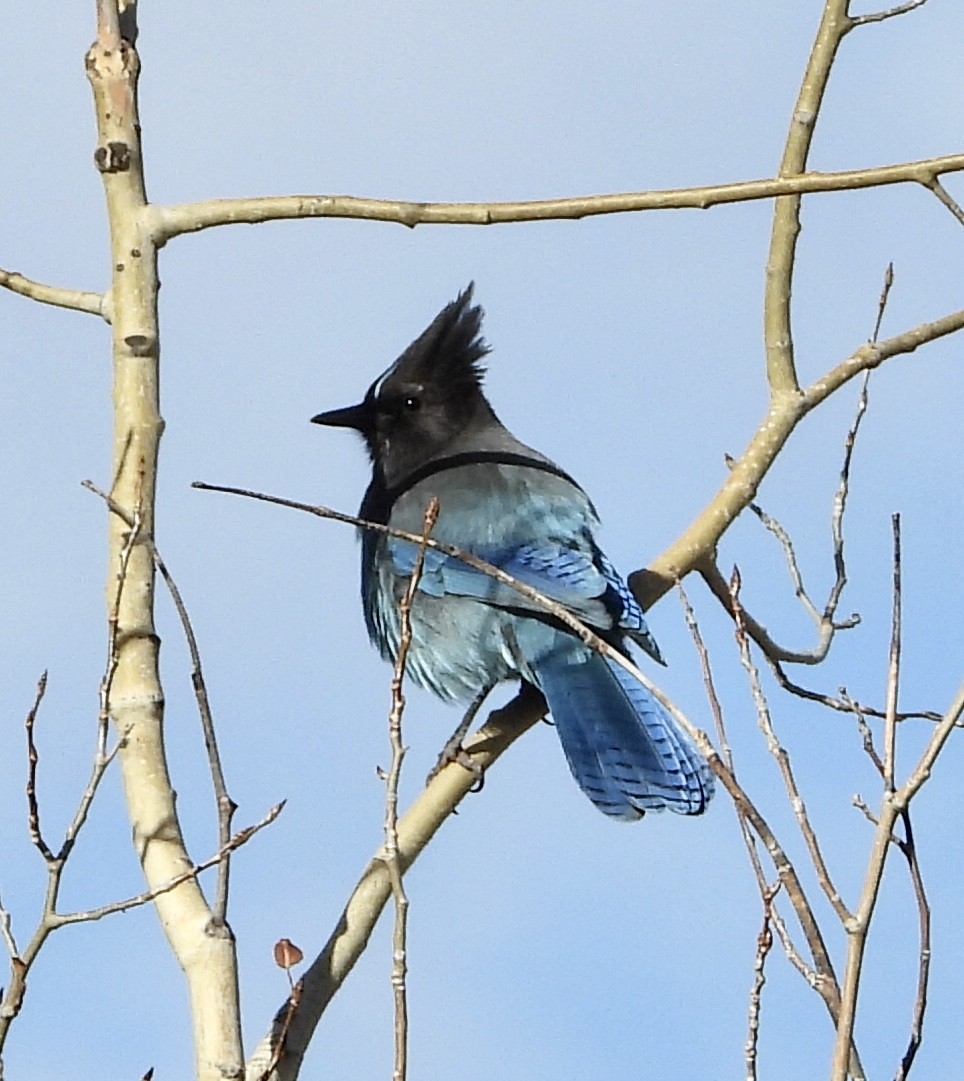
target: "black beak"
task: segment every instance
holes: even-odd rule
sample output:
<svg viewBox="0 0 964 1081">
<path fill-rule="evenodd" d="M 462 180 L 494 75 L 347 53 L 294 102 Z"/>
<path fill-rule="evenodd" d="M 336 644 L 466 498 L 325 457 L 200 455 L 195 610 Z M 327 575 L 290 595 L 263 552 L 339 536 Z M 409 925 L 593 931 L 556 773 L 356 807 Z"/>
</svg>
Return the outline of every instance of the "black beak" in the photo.
<svg viewBox="0 0 964 1081">
<path fill-rule="evenodd" d="M 369 429 L 370 425 L 369 411 L 363 402 L 359 404 L 345 408 L 332 410 L 318 414 L 311 418 L 311 423 L 337 427 L 351 428 L 363 433 Z"/>
</svg>

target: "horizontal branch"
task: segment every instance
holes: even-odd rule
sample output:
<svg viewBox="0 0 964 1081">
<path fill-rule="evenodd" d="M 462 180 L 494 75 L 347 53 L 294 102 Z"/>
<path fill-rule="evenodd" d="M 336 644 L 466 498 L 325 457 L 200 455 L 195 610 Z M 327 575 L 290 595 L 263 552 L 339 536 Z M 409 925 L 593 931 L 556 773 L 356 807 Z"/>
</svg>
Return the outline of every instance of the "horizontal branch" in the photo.
<svg viewBox="0 0 964 1081">
<path fill-rule="evenodd" d="M 31 280 L 19 273 L 0 268 L 0 287 L 41 303 L 100 316 L 109 322 L 108 306 L 106 302 L 106 295 L 101 293 L 77 291 L 53 286 Z"/>
<path fill-rule="evenodd" d="M 938 177 L 946 173 L 964 171 L 964 153 L 931 159 L 867 169 L 825 173 L 813 172 L 792 176 L 690 188 L 586 196 L 549 200 L 485 203 L 434 203 L 364 198 L 352 196 L 311 195 L 215 200 L 167 207 L 154 205 L 149 208 L 154 220 L 154 236 L 159 245 L 180 234 L 231 224 L 254 224 L 278 220 L 312 218 L 344 218 L 397 223 L 411 228 L 423 224 L 491 225 L 514 222 L 571 219 L 617 213 L 675 209 L 707 209 L 716 205 L 774 198 L 778 196 L 852 190 L 905 183 L 917 183 L 930 189 Z"/>
</svg>

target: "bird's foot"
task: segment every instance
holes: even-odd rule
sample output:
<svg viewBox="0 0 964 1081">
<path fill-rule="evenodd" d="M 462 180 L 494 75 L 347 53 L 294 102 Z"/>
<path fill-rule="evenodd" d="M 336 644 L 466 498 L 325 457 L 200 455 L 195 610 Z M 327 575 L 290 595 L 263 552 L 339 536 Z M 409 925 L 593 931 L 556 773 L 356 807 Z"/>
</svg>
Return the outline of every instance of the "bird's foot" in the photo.
<svg viewBox="0 0 964 1081">
<path fill-rule="evenodd" d="M 430 783 L 443 769 L 452 764 L 457 764 L 472 774 L 476 779 L 470 791 L 474 793 L 481 791 L 484 784 L 484 771 L 482 767 L 462 745 L 463 732 L 457 731 L 447 742 L 440 753 L 437 762 L 426 778 L 426 784 Z"/>
<path fill-rule="evenodd" d="M 469 706 L 459 725 L 442 748 L 435 766 L 426 778 L 426 784 L 430 783 L 441 770 L 453 763 L 460 765 L 474 776 L 475 782 L 470 790 L 473 794 L 481 791 L 484 783 L 484 772 L 482 767 L 463 746 L 462 742 L 491 688 L 485 687 L 480 690 Z"/>
</svg>

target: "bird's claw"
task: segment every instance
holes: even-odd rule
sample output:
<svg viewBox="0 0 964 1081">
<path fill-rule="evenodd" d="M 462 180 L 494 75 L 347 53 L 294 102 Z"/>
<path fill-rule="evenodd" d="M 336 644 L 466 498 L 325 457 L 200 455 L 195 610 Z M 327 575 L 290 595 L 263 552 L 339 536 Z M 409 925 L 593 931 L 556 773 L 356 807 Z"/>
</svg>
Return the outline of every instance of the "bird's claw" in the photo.
<svg viewBox="0 0 964 1081">
<path fill-rule="evenodd" d="M 481 791 L 484 785 L 484 772 L 483 768 L 462 745 L 460 734 L 458 739 L 452 739 L 447 742 L 440 753 L 437 762 L 426 778 L 427 785 L 445 768 L 452 763 L 459 765 L 473 775 L 475 780 L 469 792 L 476 793 Z"/>
</svg>

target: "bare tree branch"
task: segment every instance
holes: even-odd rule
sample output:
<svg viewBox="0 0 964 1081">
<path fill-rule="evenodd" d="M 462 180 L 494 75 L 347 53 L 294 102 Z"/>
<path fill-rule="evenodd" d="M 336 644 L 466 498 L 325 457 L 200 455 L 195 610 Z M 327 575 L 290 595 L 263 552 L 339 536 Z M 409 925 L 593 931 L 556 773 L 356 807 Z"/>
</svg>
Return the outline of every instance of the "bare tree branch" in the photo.
<svg viewBox="0 0 964 1081">
<path fill-rule="evenodd" d="M 406 1081 L 408 1054 L 407 957 L 407 923 L 409 903 L 404 887 L 398 840 L 398 789 L 405 752 L 402 735 L 402 721 L 405 705 L 403 686 L 406 666 L 412 640 L 411 612 L 423 571 L 427 542 L 438 518 L 440 501 L 433 497 L 425 511 L 422 542 L 418 548 L 415 564 L 405 593 L 400 603 L 400 642 L 391 685 L 392 704 L 389 720 L 389 730 L 392 758 L 386 786 L 385 843 L 384 861 L 388 870 L 392 894 L 395 902 L 395 920 L 393 932 L 393 958 L 391 979 L 395 1008 L 393 1081 Z"/>
<path fill-rule="evenodd" d="M 910 12 L 923 6 L 928 0 L 908 0 L 906 2 L 880 12 L 850 17 L 850 28 L 881 22 Z"/>
<path fill-rule="evenodd" d="M 101 498 L 115 515 L 121 518 L 132 530 L 132 536 L 149 545 L 154 563 L 168 589 L 179 618 L 192 661 L 191 677 L 199 713 L 218 810 L 219 844 L 226 854 L 218 863 L 218 878 L 213 919 L 222 924 L 226 921 L 230 874 L 230 852 L 229 843 L 233 818 L 238 806 L 229 795 L 221 761 L 217 738 L 203 671 L 200 650 L 185 603 L 178 587 L 152 539 L 139 537 L 139 526 L 118 503 L 89 480 L 84 480 L 82 486 Z"/>
<path fill-rule="evenodd" d="M 274 1081 L 294 1081 L 318 1021 L 364 950 L 377 921 L 392 894 L 389 874 L 382 853 L 377 853 L 369 865 L 352 894 L 341 917 L 327 944 L 303 977 L 304 991 L 300 1006 L 290 1025 L 283 1055 L 275 1057 L 282 1027 L 288 1014 L 288 1002 L 281 1007 L 267 1036 L 261 1041 L 247 1065 L 245 1076 L 251 1081 L 267 1076 L 266 1069 L 275 1058 L 275 1069 L 268 1072 Z M 398 823 L 399 863 L 406 872 L 454 809 L 475 784 L 475 775 L 455 764 L 439 771 Z M 539 694 L 522 693 L 506 707 L 491 714 L 484 727 L 473 736 L 465 748 L 484 769 L 490 767 L 507 748 L 545 714 L 545 704 Z"/>
<path fill-rule="evenodd" d="M 40 303 L 99 316 L 110 323 L 110 307 L 107 294 L 70 290 L 34 281 L 17 272 L 0 269 L 0 287 Z"/>
<path fill-rule="evenodd" d="M 286 801 L 282 801 L 270 809 L 260 821 L 239 831 L 211 857 L 197 864 L 165 883 L 128 898 L 100 906 L 94 909 L 63 913 L 52 913 L 50 917 L 51 929 L 70 924 L 96 921 L 106 917 L 154 902 L 160 897 L 176 889 L 186 882 L 194 880 L 206 870 L 219 864 L 233 852 L 245 844 L 256 834 L 276 820 L 284 808 Z"/>
<path fill-rule="evenodd" d="M 750 181 L 636 193 L 617 193 L 525 202 L 437 203 L 327 195 L 302 195 L 216 200 L 172 206 L 151 205 L 153 234 L 160 246 L 177 236 L 219 226 L 295 219 L 340 218 L 397 223 L 411 228 L 428 224 L 492 225 L 505 223 L 577 219 L 607 214 L 678 209 L 707 209 L 719 205 L 795 195 L 848 191 L 913 182 L 932 190 L 934 179 L 948 173 L 964 171 L 964 153 L 937 158 L 864 169 L 836 172 L 806 172 Z"/>
<path fill-rule="evenodd" d="M 893 794 L 895 787 L 897 712 L 900 670 L 902 609 L 900 516 L 896 513 L 892 518 L 893 542 L 893 607 L 891 640 L 888 665 L 887 700 L 885 710 L 883 772 L 885 795 Z"/>
<path fill-rule="evenodd" d="M 820 632 L 817 645 L 810 651 L 795 651 L 783 647 L 772 638 L 764 625 L 743 609 L 742 616 L 746 632 L 761 649 L 766 657 L 772 664 L 791 663 L 807 665 L 817 665 L 825 659 L 836 630 L 849 628 L 856 625 L 853 617 L 840 623 L 834 623 L 831 617 L 829 621 L 816 612 Z M 695 568 L 714 596 L 719 600 L 730 615 L 734 615 L 728 583 L 715 562 L 706 558 Z"/>
<path fill-rule="evenodd" d="M 110 234 L 114 432 L 111 497 L 130 514 L 136 504 L 143 511 L 139 539 L 131 552 L 128 579 L 118 614 L 118 659 L 106 708 L 121 738 L 119 759 L 135 848 L 150 891 L 186 874 L 194 865 L 187 851 L 166 758 L 163 729 L 164 697 L 159 675 L 159 644 L 154 617 L 156 571 L 150 541 L 154 537 L 157 469 L 161 433 L 157 253 L 146 196 L 137 97 L 140 60 L 132 42 L 136 36 L 135 7 L 127 3 L 122 17 L 118 0 L 98 0 L 98 36 L 85 57 L 97 124 L 97 146 L 93 157 L 103 184 Z M 230 929 L 216 921 L 196 879 L 189 877 L 155 899 L 161 926 L 183 971 L 191 997 L 196 1073 L 199 1081 L 222 1081 L 225 1075 L 237 1075 L 243 1068 L 236 947 Z M 116 580 L 127 533 L 125 520 L 108 514 L 109 589 Z"/>
<path fill-rule="evenodd" d="M 909 1074 L 921 1044 L 924 1018 L 926 1012 L 930 970 L 931 950 L 931 912 L 919 863 L 909 808 L 900 813 L 904 828 L 904 838 L 895 840 L 906 860 L 913 885 L 918 909 L 919 935 L 918 982 L 908 1045 L 895 1076 L 895 1081 L 905 1081 Z"/>
<path fill-rule="evenodd" d="M 848 1049 L 852 1040 L 856 1016 L 859 986 L 862 973 L 867 936 L 877 901 L 890 843 L 893 839 L 893 826 L 898 812 L 893 807 L 896 718 L 901 640 L 900 568 L 899 517 L 894 516 L 893 609 L 892 629 L 887 687 L 887 706 L 885 724 L 885 751 L 883 759 L 884 802 L 881 814 L 877 818 L 873 847 L 859 904 L 855 914 L 842 922 L 848 934 L 848 948 L 832 1067 L 832 1081 L 847 1081 Z"/>
<path fill-rule="evenodd" d="M 859 983 L 867 935 L 878 897 L 884 868 L 890 843 L 896 840 L 893 832 L 897 818 L 909 809 L 910 802 L 931 776 L 934 765 L 948 739 L 964 713 L 964 684 L 937 725 L 919 761 L 904 784 L 894 792 L 885 783 L 881 810 L 877 816 L 873 846 L 859 903 L 853 918 L 846 927 L 848 934 L 848 954 L 832 1070 L 832 1081 L 845 1081 L 847 1070 L 845 1043 L 853 1032 Z M 895 613 L 893 634 L 899 641 L 900 631 L 899 605 L 895 599 Z M 889 685 L 898 677 L 899 667 L 891 664 L 888 681 Z M 888 685 L 888 700 L 896 701 L 897 691 Z M 895 591 L 899 592 L 899 574 L 895 568 Z M 926 968 L 923 977 L 919 977 L 919 1001 L 921 982 L 926 987 Z M 899 561 L 899 546 L 895 546 L 895 560 Z M 919 1006 L 919 1017 L 923 1016 L 923 1005 Z M 883 762 L 886 770 L 886 753 Z"/>
<path fill-rule="evenodd" d="M 774 895 L 779 887 L 769 888 L 764 896 L 763 925 L 758 939 L 753 969 L 754 978 L 750 994 L 748 1013 L 748 1035 L 745 1047 L 746 1081 L 757 1081 L 758 1073 L 757 1068 L 762 992 L 766 982 L 765 964 L 773 943 L 771 908 Z"/>
<path fill-rule="evenodd" d="M 11 960 L 17 959 L 19 953 L 12 928 L 12 919 L 10 914 L 3 904 L 2 899 L 0 899 L 0 937 L 2 937 Z"/>
<path fill-rule="evenodd" d="M 731 795 L 746 848 L 762 900 L 787 956 L 793 966 L 820 995 L 836 1024 L 839 1006 L 839 988 L 828 951 L 815 915 L 792 863 L 763 817 L 736 780 L 735 768 L 729 747 L 722 710 L 715 688 L 709 657 L 691 605 L 681 585 L 679 590 L 687 622 L 697 649 L 708 697 L 725 759 L 725 770 L 717 769 L 719 760 L 710 759 L 710 764 Z M 806 939 L 814 967 L 810 967 L 800 955 L 784 922 L 775 906 L 777 885 L 785 889 Z M 756 845 L 757 836 L 765 846 L 778 875 L 778 885 L 768 883 Z"/>
<path fill-rule="evenodd" d="M 964 328 L 964 314 L 962 310 L 930 323 L 926 323 L 879 343 L 867 343 L 799 395 L 788 395 L 773 402 L 768 413 L 718 492 L 684 533 L 645 570 L 635 571 L 629 578 L 630 585 L 642 605 L 649 607 L 716 550 L 720 539 L 732 522 L 756 496 L 759 486 L 792 432 L 806 415 L 856 375 L 875 368 L 890 358 L 912 352 L 922 345 Z"/>
<path fill-rule="evenodd" d="M 789 756 L 777 735 L 759 677 L 759 671 L 752 658 L 748 637 L 740 619 L 740 580 L 738 571 L 734 570 L 731 591 L 736 618 L 736 637 L 742 664 L 747 674 L 760 728 L 770 753 L 776 761 L 787 792 L 789 802 L 809 853 L 819 883 L 839 919 L 845 923 L 852 917 L 832 880 L 822 854 L 818 839 L 809 819 L 805 802 L 799 789 Z"/>
<path fill-rule="evenodd" d="M 927 186 L 944 206 L 953 214 L 960 224 L 964 225 L 964 210 L 960 205 L 950 194 L 937 177 L 935 176 Z"/>
<path fill-rule="evenodd" d="M 48 673 L 44 672 L 38 682 L 34 703 L 25 720 L 25 727 L 27 743 L 28 773 L 26 792 L 28 807 L 28 832 L 32 842 L 48 864 L 55 860 L 54 854 L 44 840 L 41 830 L 39 808 L 36 793 L 36 781 L 39 758 L 34 736 L 34 730 L 38 711 L 46 690 Z"/>
<path fill-rule="evenodd" d="M 769 915 L 772 926 L 776 930 L 787 958 L 811 987 L 818 987 L 818 976 L 799 954 L 784 921 L 775 906 L 775 899 L 781 883 L 771 885 L 763 868 L 756 837 L 738 802 L 734 801 L 734 807 L 742 836 L 765 910 Z M 678 589 L 687 625 L 696 646 L 708 700 L 714 719 L 723 760 L 735 778 L 736 772 L 721 705 L 717 694 L 709 656 L 692 606 L 681 582 Z M 756 1058 L 754 1050 L 753 1059 L 755 1069 Z"/>
</svg>

